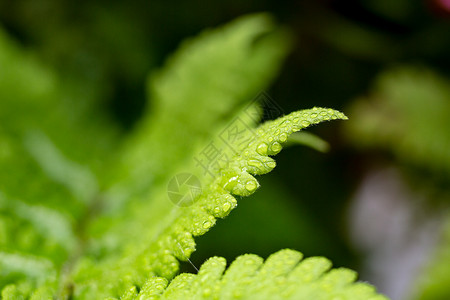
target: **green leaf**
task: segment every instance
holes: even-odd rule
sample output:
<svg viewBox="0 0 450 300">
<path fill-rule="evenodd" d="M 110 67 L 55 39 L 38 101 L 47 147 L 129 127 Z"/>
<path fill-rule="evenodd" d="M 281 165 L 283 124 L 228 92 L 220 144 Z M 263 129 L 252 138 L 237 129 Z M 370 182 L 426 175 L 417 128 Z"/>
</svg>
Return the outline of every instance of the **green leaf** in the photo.
<svg viewBox="0 0 450 300">
<path fill-rule="evenodd" d="M 164 68 L 150 76 L 148 84 L 149 96 L 149 108 L 138 129 L 130 138 L 125 148 L 123 158 L 123 168 L 119 170 L 120 176 L 133 170 L 127 183 L 147 187 L 148 183 L 159 179 L 175 168 L 178 163 L 191 158 L 196 148 L 210 140 L 214 132 L 229 122 L 236 113 L 264 89 L 277 74 L 283 60 L 290 47 L 290 36 L 284 31 L 276 27 L 268 14 L 256 14 L 240 18 L 222 27 L 212 30 L 206 30 L 197 37 L 183 42 L 177 52 L 169 58 Z M 152 148 L 152 156 L 148 155 L 148 150 Z"/>
<path fill-rule="evenodd" d="M 202 192 L 191 206 L 185 207 L 173 207 L 165 222 L 160 224 L 159 233 L 147 238 L 142 236 L 138 245 L 137 240 L 133 245 L 133 249 L 129 249 L 125 258 L 112 265 L 110 261 L 96 266 L 89 264 L 79 270 L 78 284 L 87 288 L 96 280 L 98 288 L 108 288 L 107 282 L 120 282 L 111 290 L 104 290 L 101 295 L 104 296 L 108 293 L 117 293 L 115 297 L 122 295 L 124 291 L 130 291 L 134 285 L 139 289 L 145 284 L 146 277 L 151 274 L 169 279 L 173 278 L 178 270 L 178 260 L 187 260 L 196 247 L 193 237 L 206 233 L 215 223 L 217 218 L 222 218 L 228 215 L 237 205 L 237 201 L 232 195 L 247 196 L 255 192 L 259 185 L 258 181 L 251 175 L 260 175 L 270 172 L 275 166 L 275 161 L 268 156 L 277 154 L 287 140 L 289 135 L 304 128 L 327 120 L 346 119 L 345 115 L 332 109 L 314 108 L 293 113 L 273 121 L 269 121 L 254 129 L 247 127 L 234 142 L 231 147 L 223 149 L 227 156 L 228 160 L 224 160 L 222 165 L 213 171 L 214 176 L 209 177 L 205 176 L 201 177 L 203 187 Z M 89 269 L 100 268 L 104 269 L 86 277 L 81 273 L 89 273 Z"/>
<path fill-rule="evenodd" d="M 14 299 L 22 297 L 36 299 L 44 295 L 54 295 L 64 265 L 79 249 L 80 241 L 77 230 L 89 211 L 100 188 L 98 178 L 109 155 L 111 146 L 115 144 L 115 127 L 99 110 L 92 94 L 87 91 L 79 92 L 77 83 L 59 78 L 52 69 L 42 64 L 34 54 L 21 48 L 0 29 L 0 289 L 5 288 L 3 298 L 11 297 Z"/>
<path fill-rule="evenodd" d="M 239 257 L 226 269 L 226 260 L 220 257 L 212 257 L 204 263 L 197 274 L 180 274 L 169 283 L 163 278 L 154 277 L 149 279 L 135 299 L 165 299 L 169 300 L 182 299 L 318 299 L 388 300 L 385 296 L 377 294 L 374 287 L 366 283 L 354 282 L 357 276 L 355 272 L 345 268 L 331 269 L 331 262 L 324 257 L 312 257 L 302 260 L 302 254 L 293 250 L 286 249 L 273 254 L 265 261 L 256 255 L 248 254 Z"/>
<path fill-rule="evenodd" d="M 187 257 L 195 246 L 190 232 L 206 231 L 200 227 L 180 231 L 179 236 L 172 236 L 164 231 L 179 231 L 177 227 L 193 227 L 187 223 L 203 222 L 204 217 L 216 219 L 202 210 L 192 212 L 175 207 L 167 197 L 167 184 L 179 170 L 197 174 L 205 187 L 211 180 L 198 174 L 202 170 L 195 170 L 194 154 L 207 144 L 236 117 L 237 110 L 255 114 L 256 106 L 247 103 L 263 89 L 276 74 L 282 57 L 286 54 L 289 42 L 285 32 L 277 29 L 267 14 L 258 14 L 239 19 L 221 28 L 205 32 L 197 38 L 184 43 L 162 71 L 156 73 L 149 79 L 150 105 L 146 115 L 120 151 L 119 163 L 110 185 L 104 196 L 111 203 L 104 216 L 99 218 L 89 227 L 90 235 L 95 238 L 89 246 L 87 256 L 78 264 L 75 277 L 79 288 L 76 292 L 85 295 L 98 292 L 100 296 L 121 295 L 123 290 L 128 290 L 130 283 L 121 279 L 125 273 L 131 282 L 142 284 L 146 274 L 152 272 L 170 277 L 175 274 L 178 264 L 173 252 L 179 257 Z M 235 198 L 225 195 L 229 202 L 222 207 L 228 213 L 235 204 Z M 113 287 L 106 283 L 112 281 L 121 281 L 120 285 Z M 247 124 L 254 127 L 256 122 L 253 116 Z M 184 220 L 173 224 L 182 214 Z"/>
<path fill-rule="evenodd" d="M 149 85 L 150 102 L 148 112 L 121 148 L 107 123 L 93 121 L 91 107 L 78 106 L 74 90 L 61 83 L 54 72 L 43 67 L 0 34 L 0 62 L 8 72 L 0 74 L 1 117 L 0 140 L 5 146 L 0 154 L 0 163 L 3 170 L 16 170 L 12 176 L 9 171 L 1 173 L 0 224 L 0 285 L 3 299 L 97 299 L 112 298 L 133 299 L 163 292 L 167 284 L 177 275 L 180 260 L 187 260 L 195 249 L 194 237 L 206 233 L 218 219 L 226 217 L 237 204 L 236 196 L 248 196 L 257 190 L 259 183 L 253 176 L 270 172 L 276 165 L 271 157 L 281 151 L 290 134 L 323 121 L 346 118 L 343 114 L 332 109 L 316 108 L 295 112 L 257 127 L 259 107 L 256 103 L 249 103 L 274 77 L 288 48 L 289 40 L 284 31 L 277 29 L 267 15 L 259 14 L 240 19 L 216 30 L 211 30 L 186 43 L 162 70 L 151 77 Z M 273 294 L 272 280 L 289 273 L 286 292 L 298 293 L 289 280 L 308 282 L 320 277 L 330 263 L 323 259 L 299 265 L 300 273 L 289 271 L 300 258 L 297 252 L 284 251 L 270 259 L 263 266 L 260 257 L 244 256 L 249 262 L 242 269 L 239 262 L 225 274 L 223 294 L 243 293 L 248 282 L 254 295 Z M 197 282 L 195 275 L 181 275 L 170 284 L 167 293 L 186 293 L 181 287 L 190 279 L 194 285 L 190 295 L 204 295 L 205 290 L 220 279 L 225 266 L 223 260 L 214 258 L 199 273 L 201 280 Z M 181 172 L 187 173 L 184 179 L 197 178 L 200 185 L 186 206 L 169 200 L 168 185 Z M 346 270 L 325 275 L 318 290 L 338 291 L 354 279 L 354 274 Z M 213 144 L 220 152 L 221 158 L 204 170 L 198 162 L 199 154 Z M 27 80 L 38 82 L 26 88 Z M 305 296 L 317 291 L 304 289 Z"/>
</svg>

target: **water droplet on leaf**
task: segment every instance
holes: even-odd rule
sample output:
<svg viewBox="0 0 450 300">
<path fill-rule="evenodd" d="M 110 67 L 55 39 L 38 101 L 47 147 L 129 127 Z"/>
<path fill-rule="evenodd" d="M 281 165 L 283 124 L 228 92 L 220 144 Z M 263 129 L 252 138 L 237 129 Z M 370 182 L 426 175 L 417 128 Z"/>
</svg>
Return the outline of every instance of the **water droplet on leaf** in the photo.
<svg viewBox="0 0 450 300">
<path fill-rule="evenodd" d="M 280 143 L 276 142 L 275 142 L 271 144 L 270 149 L 270 154 L 274 155 L 275 154 L 279 153 L 282 149 L 282 147 Z"/>
<path fill-rule="evenodd" d="M 254 181 L 248 181 L 245 186 L 246 189 L 250 192 L 254 191 L 257 187 L 257 183 Z"/>
<path fill-rule="evenodd" d="M 257 146 L 256 151 L 257 153 L 261 155 L 267 155 L 268 145 L 265 143 L 261 143 Z"/>
</svg>

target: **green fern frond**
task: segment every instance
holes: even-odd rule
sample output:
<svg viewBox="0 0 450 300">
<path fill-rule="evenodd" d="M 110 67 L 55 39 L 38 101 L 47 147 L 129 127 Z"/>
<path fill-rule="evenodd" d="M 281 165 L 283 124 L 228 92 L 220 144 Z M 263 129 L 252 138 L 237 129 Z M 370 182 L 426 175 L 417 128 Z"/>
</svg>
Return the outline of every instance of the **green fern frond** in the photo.
<svg viewBox="0 0 450 300">
<path fill-rule="evenodd" d="M 149 272 L 173 278 L 178 268 L 177 258 L 186 259 L 195 248 L 192 236 L 204 233 L 215 221 L 215 216 L 203 208 L 195 210 L 191 207 L 184 209 L 176 207 L 167 198 L 167 183 L 179 169 L 192 173 L 196 173 L 193 157 L 196 151 L 207 143 L 236 116 L 235 112 L 240 110 L 263 89 L 277 72 L 281 59 L 287 52 L 289 41 L 284 31 L 277 30 L 268 14 L 258 14 L 239 19 L 223 27 L 208 31 L 182 45 L 181 49 L 168 62 L 167 67 L 152 76 L 149 82 L 150 98 L 150 108 L 134 134 L 127 140 L 119 158 L 120 162 L 107 194 L 116 204 L 116 210 L 111 213 L 114 219 L 107 217 L 96 220 L 90 229 L 99 240 L 92 246 L 105 252 L 100 262 L 87 258 L 78 264 L 75 277 L 80 295 L 96 293 L 102 296 L 120 294 L 132 284 L 142 285 Z M 225 215 L 236 205 L 236 200 L 224 190 L 221 194 L 221 207 L 214 207 L 216 216 Z M 213 179 L 199 176 L 203 187 L 207 187 Z M 109 281 L 121 281 L 114 288 L 109 285 Z M 257 123 L 253 120 L 246 124 L 254 128 Z M 247 107 L 248 112 L 255 113 L 256 107 Z M 129 274 L 124 281 L 122 274 Z M 213 68 L 214 76 L 210 75 Z"/>
<path fill-rule="evenodd" d="M 243 135 L 242 139 L 250 142 L 227 161 L 224 162 L 224 166 L 218 169 L 216 175 L 203 190 L 203 192 L 193 205 L 187 208 L 178 210 L 179 216 L 174 220 L 166 233 L 160 238 L 159 242 L 162 246 L 156 261 L 172 260 L 167 256 L 173 255 L 180 260 L 186 260 L 195 249 L 195 244 L 192 237 L 204 234 L 215 224 L 217 218 L 222 218 L 228 215 L 237 204 L 236 199 L 232 196 L 247 196 L 255 192 L 259 185 L 258 181 L 251 175 L 260 175 L 270 172 L 275 166 L 275 161 L 268 156 L 279 154 L 289 135 L 306 127 L 326 120 L 341 119 L 347 119 L 342 113 L 330 109 L 314 108 L 313 109 L 296 112 L 276 120 L 267 122 L 259 127 L 254 131 L 249 130 Z M 158 270 L 163 277 L 171 278 L 178 269 L 165 266 Z"/>
<path fill-rule="evenodd" d="M 169 300 L 182 299 L 310 299 L 320 300 L 322 299 L 387 300 L 385 296 L 376 293 L 375 288 L 368 284 L 360 282 L 354 282 L 357 276 L 355 272 L 345 268 L 331 269 L 331 262 L 324 257 L 312 257 L 304 259 L 302 254 L 293 250 L 286 249 L 273 254 L 264 262 L 262 258 L 256 255 L 248 254 L 240 256 L 226 270 L 226 262 L 224 258 L 218 257 L 213 257 L 207 260 L 201 267 L 198 274 L 180 274 L 169 283 L 165 278 L 155 277 L 149 279 L 139 293 L 130 293 L 120 299 L 165 299 Z"/>
<path fill-rule="evenodd" d="M 131 185 L 148 178 L 148 182 L 159 179 L 176 167 L 173 163 L 174 156 L 179 161 L 190 159 L 196 148 L 210 140 L 215 130 L 228 123 L 235 112 L 245 105 L 267 86 L 277 73 L 290 47 L 290 36 L 284 31 L 276 27 L 271 17 L 263 13 L 241 17 L 222 27 L 206 30 L 197 37 L 183 42 L 177 52 L 169 58 L 164 68 L 150 75 L 148 83 L 149 99 L 149 108 L 146 115 L 126 145 L 122 158 L 123 168 L 119 170 L 120 174 L 133 170 L 127 185 Z M 152 157 L 148 156 L 148 149 L 154 149 Z"/>
<path fill-rule="evenodd" d="M 164 69 L 150 78 L 149 88 L 152 105 L 135 132 L 121 149 L 116 141 L 102 141 L 102 137 L 112 135 L 103 125 L 97 130 L 89 130 L 95 123 L 85 127 L 67 117 L 73 102 L 60 104 L 59 82 L 52 72 L 41 71 L 40 66 L 25 59 L 22 52 L 13 47 L 0 52 L 0 62 L 6 65 L 10 76 L 0 76 L 1 116 L 7 125 L 0 129 L 0 141 L 4 146 L 0 158 L 2 169 L 18 169 L 13 175 L 3 171 L 0 178 L 0 283 L 2 299 L 102 299 L 106 298 L 145 299 L 153 294 L 176 298 L 189 292 L 189 297 L 210 297 L 218 288 L 224 297 L 247 296 L 247 292 L 264 298 L 276 293 L 289 297 L 298 296 L 324 298 L 342 295 L 344 300 L 350 292 L 373 293 L 371 288 L 363 284 L 350 284 L 356 278 L 353 272 L 340 270 L 323 273 L 330 267 L 329 262 L 321 258 L 312 258 L 299 263 L 302 255 L 287 249 L 273 256 L 264 265 L 260 257 L 249 255 L 239 258 L 224 275 L 225 263 L 222 258 L 212 258 L 201 269 L 199 275 L 182 274 L 174 279 L 179 269 L 179 261 L 188 259 L 196 247 L 194 237 L 206 233 L 218 219 L 226 217 L 237 205 L 236 196 L 248 196 L 257 190 L 259 183 L 254 176 L 270 172 L 276 165 L 272 157 L 279 153 L 291 134 L 309 126 L 328 120 L 346 119 L 345 115 L 332 109 L 316 108 L 299 111 L 257 126 L 257 105 L 248 105 L 248 101 L 265 88 L 280 66 L 280 61 L 287 52 L 289 41 L 284 32 L 276 29 L 268 15 L 260 14 L 243 18 L 224 27 L 204 33 L 201 37 L 185 43 Z M 172 205 L 167 196 L 167 182 L 180 171 L 188 172 L 199 179 L 202 188 L 188 207 Z M 214 166 L 205 171 L 197 166 L 195 154 L 211 142 L 217 142 L 223 156 Z M 222 134 L 229 135 L 229 125 L 236 122 L 243 126 L 236 138 L 224 140 Z M 119 165 L 116 169 L 107 168 L 111 161 L 96 163 L 97 157 L 114 155 Z M 27 108 L 21 121 L 10 117 L 23 107 Z M 22 85 L 36 76 L 38 84 L 27 90 Z M 52 117 L 40 122 L 42 115 L 50 112 Z M 18 66 L 27 65 L 25 77 Z M 0 45 L 8 43 L 0 32 Z M 81 136 L 83 142 L 69 141 Z M 317 140 L 302 142 L 318 145 Z M 295 288 L 300 281 L 304 289 Z M 30 188 L 24 190 L 24 181 Z M 284 286 L 282 290 L 272 283 Z M 78 116 L 85 110 L 79 109 Z"/>
<path fill-rule="evenodd" d="M 44 65 L 31 53 L 22 49 L 0 28 L 0 212 L 0 288 L 2 292 L 2 299 L 20 299 L 20 297 L 36 299 L 47 299 L 53 296 L 57 290 L 60 273 L 66 262 L 79 248 L 79 240 L 76 234 L 77 223 L 86 215 L 97 192 L 96 179 L 104 166 L 105 161 L 95 156 L 101 153 L 101 157 L 106 158 L 113 144 L 112 137 L 115 126 L 107 121 L 102 111 L 93 111 L 96 102 L 89 92 L 83 91 L 83 98 L 72 92 L 78 87 L 75 82 L 63 80 L 50 68 Z M 95 112 L 95 118 L 88 117 Z"/>
<path fill-rule="evenodd" d="M 103 291 L 102 293 L 122 295 L 124 291 L 142 288 L 148 275 L 158 276 L 170 279 L 176 275 L 179 267 L 178 260 L 187 260 L 195 249 L 195 242 L 193 237 L 206 233 L 215 223 L 217 218 L 222 218 L 228 215 L 237 205 L 237 201 L 233 196 L 247 196 L 255 192 L 259 185 L 258 181 L 251 175 L 260 175 L 270 172 L 275 166 L 275 161 L 269 157 L 278 154 L 287 140 L 289 135 L 306 127 L 325 121 L 339 119 L 346 119 L 345 115 L 332 109 L 316 108 L 296 112 L 272 121 L 269 121 L 254 129 L 248 127 L 234 147 L 227 150 L 230 155 L 229 159 L 224 161 L 222 166 L 215 170 L 214 176 L 207 181 L 207 176 L 202 177 L 204 181 L 204 187 L 201 194 L 190 207 L 173 207 L 167 223 L 167 227 L 162 229 L 155 239 L 148 241 L 149 245 L 141 248 L 140 252 L 131 252 L 112 269 L 108 264 L 108 269 L 95 275 L 100 277 L 99 287 L 108 288 L 107 281 L 117 277 L 121 284 L 116 284 L 113 291 Z M 80 276 L 78 283 L 81 287 L 92 284 L 91 279 Z M 87 265 L 77 273 L 81 274 L 86 269 L 95 268 L 91 265 Z M 123 274 L 127 275 L 124 281 Z M 242 140 L 247 142 L 242 144 Z"/>
</svg>

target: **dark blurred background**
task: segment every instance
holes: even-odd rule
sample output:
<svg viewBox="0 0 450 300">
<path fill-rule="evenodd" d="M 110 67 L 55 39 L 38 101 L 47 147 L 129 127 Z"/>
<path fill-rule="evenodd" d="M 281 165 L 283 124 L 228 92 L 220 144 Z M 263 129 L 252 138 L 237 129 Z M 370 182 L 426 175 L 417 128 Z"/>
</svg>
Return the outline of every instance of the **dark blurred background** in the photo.
<svg viewBox="0 0 450 300">
<path fill-rule="evenodd" d="M 109 111 L 125 130 L 131 130 L 146 106 L 146 79 L 151 70 L 161 67 L 169 54 L 175 51 L 182 40 L 197 34 L 206 28 L 218 26 L 247 13 L 267 11 L 276 17 L 277 22 L 291 31 L 294 38 L 294 47 L 278 78 L 268 90 L 269 95 L 286 113 L 314 106 L 331 107 L 346 112 L 356 98 L 370 93 L 375 78 L 386 69 L 403 65 L 421 66 L 430 69 L 444 77 L 450 77 L 450 3 L 444 0 L 408 0 L 312 1 L 122 1 L 0 0 L 0 24 L 23 46 L 36 52 L 44 62 L 54 67 L 62 76 L 82 82 L 87 90 L 101 100 L 105 110 Z M 405 299 L 415 278 L 405 279 L 406 283 L 389 284 L 376 279 L 394 270 L 373 270 L 369 262 L 379 247 L 361 247 L 361 239 L 350 229 L 358 225 L 355 204 L 366 178 L 376 170 L 397 165 L 397 158 L 388 151 L 359 150 L 343 131 L 342 121 L 319 126 L 310 130 L 331 143 L 331 152 L 324 154 L 305 147 L 290 147 L 277 157 L 277 169 L 261 179 L 262 187 L 256 194 L 239 202 L 240 208 L 232 213 L 225 222 L 220 222 L 206 235 L 198 238 L 198 250 L 191 259 L 198 266 L 207 258 L 214 255 L 224 256 L 230 261 L 238 255 L 249 252 L 265 257 L 282 248 L 292 248 L 302 251 L 306 256 L 322 255 L 331 259 L 335 265 L 351 267 L 361 272 L 363 280 L 375 281 L 381 290 L 396 299 Z M 424 259 L 406 261 L 395 268 L 410 268 L 412 264 L 420 265 Z M 420 248 L 414 257 L 426 257 L 430 253 Z M 429 213 L 423 219 L 434 220 L 434 213 Z M 435 238 L 427 242 L 431 248 L 437 243 Z M 404 248 L 400 246 L 392 251 L 401 254 Z M 387 235 L 385 240 L 379 238 L 378 243 L 389 243 Z M 446 176 L 442 181 L 445 190 L 448 182 Z M 184 265 L 184 271 L 193 271 L 189 265 Z M 434 233 L 439 225 L 430 225 Z M 389 181 L 390 175 L 379 175 Z M 401 272 L 394 276 L 403 276 Z"/>
<path fill-rule="evenodd" d="M 354 96 L 365 92 L 373 76 L 388 65 L 409 62 L 427 64 L 444 73 L 449 73 L 450 62 L 448 47 L 450 42 L 449 27 L 449 13 L 444 0 L 415 1 L 401 0 L 331 1 L 168 1 L 79 1 L 25 0 L 13 1 L 1 0 L 0 5 L 0 22 L 24 46 L 37 50 L 45 60 L 71 76 L 75 74 L 93 86 L 101 88 L 106 104 L 128 128 L 137 119 L 145 103 L 145 89 L 144 84 L 148 71 L 161 65 L 168 54 L 172 53 L 183 39 L 195 35 L 206 28 L 220 25 L 244 14 L 262 11 L 271 12 L 279 22 L 293 31 L 297 43 L 280 77 L 269 93 L 287 111 L 314 105 L 326 105 L 341 108 Z"/>
</svg>

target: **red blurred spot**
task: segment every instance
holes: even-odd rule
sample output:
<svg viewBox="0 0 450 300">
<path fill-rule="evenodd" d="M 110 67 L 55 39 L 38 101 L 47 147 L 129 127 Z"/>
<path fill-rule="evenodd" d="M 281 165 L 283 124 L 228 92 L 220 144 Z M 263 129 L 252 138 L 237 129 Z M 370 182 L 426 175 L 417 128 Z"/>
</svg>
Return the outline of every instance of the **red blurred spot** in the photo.
<svg viewBox="0 0 450 300">
<path fill-rule="evenodd" d="M 448 18 L 450 18 L 450 0 L 428 0 L 427 3 L 432 12 L 441 17 Z"/>
</svg>

